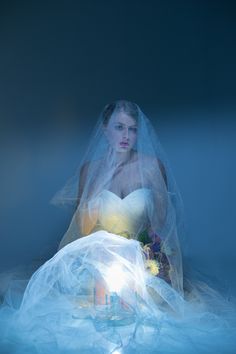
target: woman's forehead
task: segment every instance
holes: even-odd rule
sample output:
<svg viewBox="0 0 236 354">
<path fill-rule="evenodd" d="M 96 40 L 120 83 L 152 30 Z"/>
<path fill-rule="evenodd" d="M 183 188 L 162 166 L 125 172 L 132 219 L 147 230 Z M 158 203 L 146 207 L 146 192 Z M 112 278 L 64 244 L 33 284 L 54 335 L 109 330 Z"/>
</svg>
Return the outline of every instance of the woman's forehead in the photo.
<svg viewBox="0 0 236 354">
<path fill-rule="evenodd" d="M 111 117 L 110 121 L 113 123 L 120 123 L 124 124 L 128 126 L 132 126 L 136 125 L 136 122 L 134 118 L 124 112 L 115 112 Z"/>
</svg>

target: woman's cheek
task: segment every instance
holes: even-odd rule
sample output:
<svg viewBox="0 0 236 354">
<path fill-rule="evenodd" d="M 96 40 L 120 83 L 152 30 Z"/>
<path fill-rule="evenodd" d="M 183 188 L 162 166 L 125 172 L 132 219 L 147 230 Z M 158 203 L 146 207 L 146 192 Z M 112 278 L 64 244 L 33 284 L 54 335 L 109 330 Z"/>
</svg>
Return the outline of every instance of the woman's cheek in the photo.
<svg viewBox="0 0 236 354">
<path fill-rule="evenodd" d="M 119 146 L 120 138 L 118 135 L 119 134 L 114 133 L 110 135 L 110 140 L 109 138 L 111 146 L 115 147 Z"/>
<path fill-rule="evenodd" d="M 131 142 L 132 146 L 135 145 L 136 141 L 136 135 L 131 137 Z"/>
</svg>

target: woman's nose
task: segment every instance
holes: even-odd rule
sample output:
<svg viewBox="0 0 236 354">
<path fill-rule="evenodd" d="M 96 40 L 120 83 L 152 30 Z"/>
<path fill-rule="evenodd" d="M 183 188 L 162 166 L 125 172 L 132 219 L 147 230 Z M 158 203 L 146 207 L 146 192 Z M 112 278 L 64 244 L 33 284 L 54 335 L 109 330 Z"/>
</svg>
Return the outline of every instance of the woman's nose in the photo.
<svg viewBox="0 0 236 354">
<path fill-rule="evenodd" d="M 129 131 L 126 127 L 126 129 L 124 129 L 123 133 L 123 137 L 128 139 L 129 135 Z"/>
</svg>

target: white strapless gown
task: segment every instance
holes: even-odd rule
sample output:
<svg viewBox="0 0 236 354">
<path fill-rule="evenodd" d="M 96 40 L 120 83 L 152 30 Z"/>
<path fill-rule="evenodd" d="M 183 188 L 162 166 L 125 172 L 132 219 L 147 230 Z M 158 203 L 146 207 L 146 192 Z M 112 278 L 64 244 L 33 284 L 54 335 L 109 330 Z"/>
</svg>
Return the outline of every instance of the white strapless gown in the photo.
<svg viewBox="0 0 236 354">
<path fill-rule="evenodd" d="M 144 229 L 148 222 L 148 209 L 151 204 L 152 198 L 151 191 L 147 188 L 140 188 L 135 190 L 122 199 L 114 193 L 105 189 L 100 196 L 100 206 L 99 221 L 102 227 L 106 230 L 113 233 L 119 234 L 126 233 L 130 235 L 136 235 Z"/>
<path fill-rule="evenodd" d="M 98 223 L 105 229 L 74 241 L 63 248 L 33 274 L 23 295 L 20 305 L 14 305 L 15 292 L 10 292 L 0 310 L 0 353 L 29 354 L 50 354 L 112 353 L 116 354 L 145 353 L 158 353 L 162 354 L 177 353 L 218 353 L 236 353 L 236 310 L 213 291 L 206 291 L 207 285 L 202 293 L 195 293 L 186 300 L 162 279 L 151 275 L 146 271 L 142 249 L 138 241 L 119 236 L 127 232 L 132 235 L 143 229 L 147 223 L 147 211 L 152 199 L 150 189 L 142 188 L 134 191 L 123 199 L 106 190 L 101 193 L 100 198 L 101 205 Z"/>
</svg>

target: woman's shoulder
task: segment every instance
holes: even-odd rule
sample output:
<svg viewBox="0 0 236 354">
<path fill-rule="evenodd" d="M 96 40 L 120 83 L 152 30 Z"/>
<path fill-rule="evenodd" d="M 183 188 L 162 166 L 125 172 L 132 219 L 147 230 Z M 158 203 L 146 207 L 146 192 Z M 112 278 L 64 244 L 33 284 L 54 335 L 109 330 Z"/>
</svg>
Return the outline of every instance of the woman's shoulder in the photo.
<svg viewBox="0 0 236 354">
<path fill-rule="evenodd" d="M 163 162 L 162 161 L 159 157 L 147 155 L 148 154 L 142 154 L 141 157 L 143 164 L 147 171 L 149 172 L 150 176 L 155 175 L 158 170 L 160 171 L 163 178 L 166 184 L 167 184 L 167 176 L 166 169 Z"/>
<path fill-rule="evenodd" d="M 163 163 L 159 157 L 153 156 L 147 154 L 141 153 L 143 154 L 139 154 L 139 156 L 143 162 L 149 165 L 150 166 L 159 166 L 160 168 L 164 168 L 164 164 Z"/>
<path fill-rule="evenodd" d="M 82 163 L 81 167 L 80 168 L 81 173 L 87 173 L 87 172 L 90 168 L 94 168 L 98 166 L 102 163 L 103 160 L 102 159 L 98 159 L 96 160 L 86 161 Z"/>
</svg>

